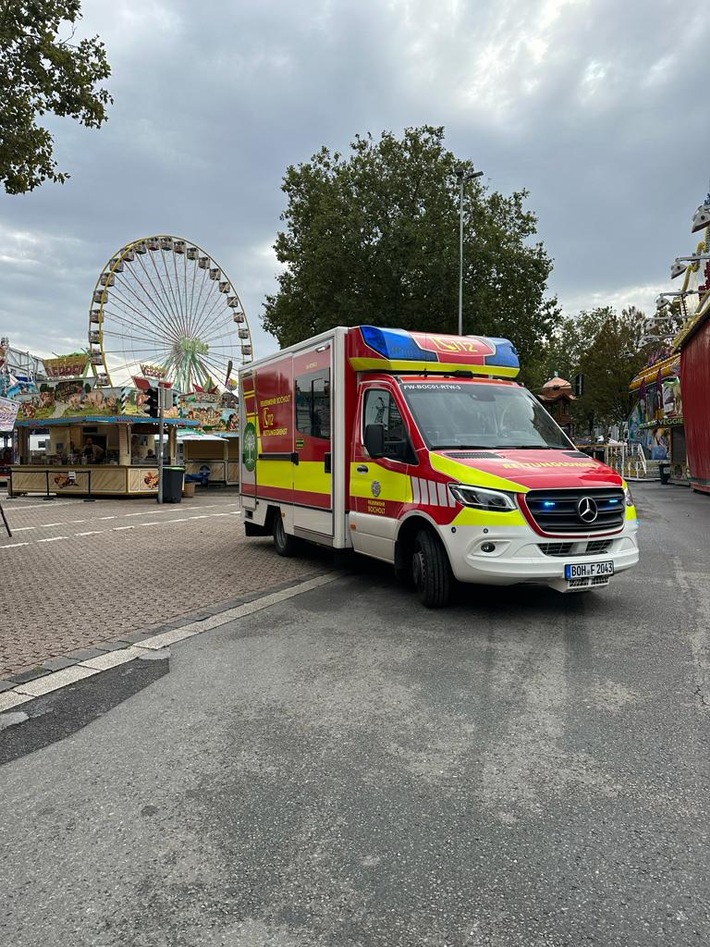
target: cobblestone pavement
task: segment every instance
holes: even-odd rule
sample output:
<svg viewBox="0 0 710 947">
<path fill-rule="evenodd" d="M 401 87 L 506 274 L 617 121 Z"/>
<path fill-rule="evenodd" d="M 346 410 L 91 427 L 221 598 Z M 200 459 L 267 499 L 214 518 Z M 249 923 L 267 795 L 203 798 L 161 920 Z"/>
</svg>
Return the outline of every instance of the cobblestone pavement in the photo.
<svg viewBox="0 0 710 947">
<path fill-rule="evenodd" d="M 56 669 L 66 659 L 95 646 L 111 647 L 135 635 L 202 612 L 226 608 L 245 595 L 268 591 L 333 569 L 332 557 L 317 548 L 297 558 L 285 559 L 277 556 L 270 538 L 247 539 L 244 535 L 238 494 L 227 490 L 210 490 L 176 504 L 157 505 L 155 498 L 103 499 L 88 503 L 78 498 L 59 498 L 48 503 L 37 495 L 10 499 L 0 490 L 0 498 L 13 534 L 9 538 L 0 519 L 0 682 L 43 665 Z"/>
</svg>

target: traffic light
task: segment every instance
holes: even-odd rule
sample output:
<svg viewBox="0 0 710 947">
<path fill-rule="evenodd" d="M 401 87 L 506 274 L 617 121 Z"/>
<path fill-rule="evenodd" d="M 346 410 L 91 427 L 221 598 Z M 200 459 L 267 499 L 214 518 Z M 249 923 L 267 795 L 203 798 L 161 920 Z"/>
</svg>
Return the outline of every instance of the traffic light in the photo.
<svg viewBox="0 0 710 947">
<path fill-rule="evenodd" d="M 158 404 L 164 413 L 169 411 L 175 406 L 175 393 L 170 384 L 161 384 L 159 387 Z"/>
<path fill-rule="evenodd" d="M 148 415 L 153 418 L 159 418 L 159 393 L 157 388 L 151 387 L 147 393 L 147 397 Z"/>
</svg>

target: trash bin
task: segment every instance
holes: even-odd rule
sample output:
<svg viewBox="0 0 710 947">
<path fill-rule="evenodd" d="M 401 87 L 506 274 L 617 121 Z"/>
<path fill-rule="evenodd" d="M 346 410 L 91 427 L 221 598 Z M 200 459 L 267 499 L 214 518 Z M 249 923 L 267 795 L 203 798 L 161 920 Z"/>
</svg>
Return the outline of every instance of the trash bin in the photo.
<svg viewBox="0 0 710 947">
<path fill-rule="evenodd" d="M 660 480 L 662 484 L 667 484 L 670 482 L 671 468 L 669 462 L 659 462 L 659 468 Z"/>
<path fill-rule="evenodd" d="M 184 467 L 172 466 L 163 466 L 162 471 L 162 497 L 163 503 L 181 503 L 182 493 L 184 473 Z"/>
</svg>

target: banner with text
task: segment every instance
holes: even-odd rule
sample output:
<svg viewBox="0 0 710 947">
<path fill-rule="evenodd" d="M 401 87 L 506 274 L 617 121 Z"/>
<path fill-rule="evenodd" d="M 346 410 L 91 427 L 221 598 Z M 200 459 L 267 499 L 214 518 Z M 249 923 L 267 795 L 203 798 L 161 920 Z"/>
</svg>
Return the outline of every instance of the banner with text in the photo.
<svg viewBox="0 0 710 947">
<path fill-rule="evenodd" d="M 13 430 L 19 409 L 19 403 L 12 400 L 0 397 L 0 432 L 10 432 Z"/>
</svg>

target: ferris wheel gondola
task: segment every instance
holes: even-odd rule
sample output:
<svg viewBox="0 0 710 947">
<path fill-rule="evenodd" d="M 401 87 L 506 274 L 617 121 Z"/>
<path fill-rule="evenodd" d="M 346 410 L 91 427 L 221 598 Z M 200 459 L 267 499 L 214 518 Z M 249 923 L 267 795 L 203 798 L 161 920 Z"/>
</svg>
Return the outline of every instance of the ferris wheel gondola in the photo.
<svg viewBox="0 0 710 947">
<path fill-rule="evenodd" d="M 98 386 L 126 385 L 135 375 L 152 375 L 165 378 L 178 390 L 186 393 L 196 389 L 227 388 L 232 371 L 253 359 L 253 346 L 249 324 L 240 297 L 220 266 L 200 247 L 185 239 L 167 235 L 158 235 L 131 242 L 112 256 L 100 274 L 93 292 L 89 318 L 89 359 Z"/>
</svg>

